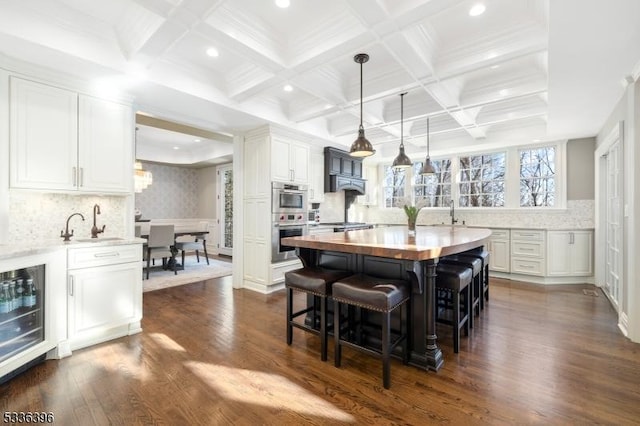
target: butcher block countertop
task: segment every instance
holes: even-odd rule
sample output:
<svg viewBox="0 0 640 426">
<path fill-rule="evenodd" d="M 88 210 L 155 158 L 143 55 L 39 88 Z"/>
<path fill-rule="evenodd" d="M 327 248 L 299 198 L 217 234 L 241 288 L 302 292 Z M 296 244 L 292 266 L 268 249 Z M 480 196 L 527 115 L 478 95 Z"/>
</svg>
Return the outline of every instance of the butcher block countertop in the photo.
<svg viewBox="0 0 640 426">
<path fill-rule="evenodd" d="M 351 253 L 398 259 L 413 260 L 426 260 L 460 252 L 477 247 L 490 237 L 491 230 L 484 228 L 479 228 L 448 226 L 417 226 L 415 236 L 410 235 L 407 226 L 394 226 L 371 229 L 283 238 L 282 243 L 290 246 L 313 249 Z"/>
</svg>

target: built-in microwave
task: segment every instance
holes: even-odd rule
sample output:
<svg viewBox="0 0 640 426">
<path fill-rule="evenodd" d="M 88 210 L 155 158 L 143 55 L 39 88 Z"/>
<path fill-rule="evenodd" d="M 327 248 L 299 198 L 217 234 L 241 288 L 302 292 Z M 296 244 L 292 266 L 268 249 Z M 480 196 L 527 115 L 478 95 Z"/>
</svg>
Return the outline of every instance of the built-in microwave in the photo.
<svg viewBox="0 0 640 426">
<path fill-rule="evenodd" d="M 307 185 L 302 185 L 288 184 L 280 182 L 272 182 L 272 213 L 302 213 L 307 211 Z"/>
</svg>

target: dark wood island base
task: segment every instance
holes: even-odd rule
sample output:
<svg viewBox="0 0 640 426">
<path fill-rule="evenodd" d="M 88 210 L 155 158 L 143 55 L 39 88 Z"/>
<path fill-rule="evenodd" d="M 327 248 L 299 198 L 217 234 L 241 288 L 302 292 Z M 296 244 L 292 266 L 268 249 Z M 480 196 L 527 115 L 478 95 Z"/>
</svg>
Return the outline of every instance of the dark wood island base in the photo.
<svg viewBox="0 0 640 426">
<path fill-rule="evenodd" d="M 436 266 L 440 257 L 483 246 L 491 233 L 490 229 L 440 226 L 432 227 L 417 227 L 416 236 L 409 235 L 408 227 L 392 227 L 285 238 L 282 243 L 295 247 L 299 257 L 305 266 L 322 266 L 327 268 L 345 270 L 391 279 L 403 279 L 411 282 L 412 294 L 410 299 L 412 316 L 410 333 L 411 339 L 409 364 L 424 369 L 438 371 L 443 365 L 443 355 L 437 343 L 435 302 L 436 292 Z"/>
</svg>

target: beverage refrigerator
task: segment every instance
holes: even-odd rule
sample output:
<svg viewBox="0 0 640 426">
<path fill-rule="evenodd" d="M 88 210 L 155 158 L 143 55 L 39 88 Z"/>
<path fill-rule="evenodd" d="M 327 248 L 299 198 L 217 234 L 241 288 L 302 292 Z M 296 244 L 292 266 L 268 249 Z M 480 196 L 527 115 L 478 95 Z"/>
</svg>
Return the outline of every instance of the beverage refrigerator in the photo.
<svg viewBox="0 0 640 426">
<path fill-rule="evenodd" d="M 5 383 L 28 368 L 43 361 L 48 357 L 58 357 L 56 349 L 58 344 L 65 336 L 64 323 L 59 316 L 66 314 L 66 293 L 64 288 L 65 276 L 66 250 L 47 254 L 33 255 L 0 260 L 0 384 Z"/>
</svg>

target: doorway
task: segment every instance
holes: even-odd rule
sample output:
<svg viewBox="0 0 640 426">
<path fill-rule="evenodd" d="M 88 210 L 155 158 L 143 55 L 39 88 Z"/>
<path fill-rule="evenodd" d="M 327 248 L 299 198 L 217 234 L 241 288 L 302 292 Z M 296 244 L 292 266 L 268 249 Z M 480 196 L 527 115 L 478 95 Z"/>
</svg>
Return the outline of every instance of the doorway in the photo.
<svg viewBox="0 0 640 426">
<path fill-rule="evenodd" d="M 218 185 L 217 192 L 218 206 L 219 242 L 218 240 L 219 253 L 223 255 L 232 256 L 233 242 L 233 169 L 232 164 L 229 164 L 217 167 Z"/>
</svg>

